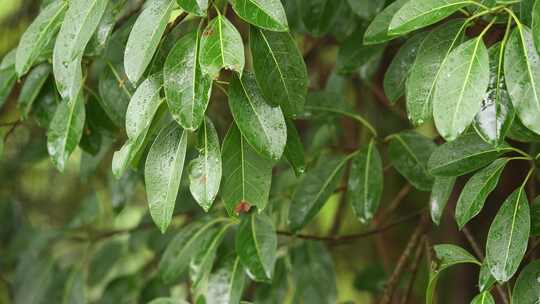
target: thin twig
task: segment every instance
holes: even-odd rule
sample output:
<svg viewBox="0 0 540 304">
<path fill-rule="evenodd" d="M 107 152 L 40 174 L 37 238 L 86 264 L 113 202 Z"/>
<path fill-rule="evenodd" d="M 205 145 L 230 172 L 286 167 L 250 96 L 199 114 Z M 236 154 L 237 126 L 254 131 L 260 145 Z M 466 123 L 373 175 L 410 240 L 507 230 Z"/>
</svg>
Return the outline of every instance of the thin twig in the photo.
<svg viewBox="0 0 540 304">
<path fill-rule="evenodd" d="M 412 263 L 410 267 L 409 268 L 411 275 L 406 291 L 403 297 L 402 298 L 401 304 L 407 304 L 412 293 L 413 287 L 419 270 L 420 262 L 423 256 L 424 250 L 423 251 L 424 248 L 423 243 L 425 243 L 426 236 L 425 234 L 422 238 L 421 242 L 417 247 L 417 249 Z"/>
<path fill-rule="evenodd" d="M 378 219 L 380 221 L 384 221 L 384 219 L 394 212 L 407 195 L 409 194 L 412 189 L 412 185 L 408 183 L 402 187 L 393 200 L 385 210 L 385 211 L 381 213 Z"/>
<path fill-rule="evenodd" d="M 426 231 L 428 227 L 429 221 L 427 214 L 423 214 L 417 226 L 412 235 L 407 243 L 406 247 L 399 259 L 395 268 L 387 283 L 381 299 L 379 303 L 382 304 L 390 304 L 394 295 L 399 282 L 404 270 L 405 270 L 407 262 L 419 244 L 422 236 Z"/>
<path fill-rule="evenodd" d="M 404 217 L 396 221 L 386 225 L 370 230 L 360 233 L 347 235 L 337 236 L 319 236 L 303 234 L 295 234 L 291 232 L 285 231 L 277 231 L 278 235 L 294 237 L 302 239 L 314 240 L 326 242 L 330 243 L 332 245 L 336 245 L 345 244 L 349 242 L 382 233 L 394 227 L 418 217 L 420 215 L 424 213 L 425 209 L 423 209 L 410 215 Z"/>
<path fill-rule="evenodd" d="M 6 133 L 4 137 L 4 142 L 7 141 L 7 140 L 9 137 L 20 124 L 22 122 L 19 120 L 17 121 L 16 121 Z"/>
</svg>

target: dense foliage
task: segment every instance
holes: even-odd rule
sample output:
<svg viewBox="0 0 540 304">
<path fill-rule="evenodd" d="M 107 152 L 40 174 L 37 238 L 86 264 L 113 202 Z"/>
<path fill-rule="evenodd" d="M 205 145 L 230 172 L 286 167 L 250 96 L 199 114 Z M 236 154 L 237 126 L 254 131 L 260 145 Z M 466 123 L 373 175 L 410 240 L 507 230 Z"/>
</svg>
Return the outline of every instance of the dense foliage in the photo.
<svg viewBox="0 0 540 304">
<path fill-rule="evenodd" d="M 334 303 L 345 300 L 387 303 L 431 303 L 438 298 L 437 282 L 442 271 L 457 264 L 472 264 L 478 279 L 474 297 L 446 299 L 450 303 L 537 303 L 540 299 L 540 264 L 534 260 L 540 240 L 540 198 L 536 198 L 537 163 L 540 139 L 540 0 L 44 0 L 16 47 L 0 63 L 0 98 L 4 153 L 2 165 L 3 200 L 9 201 L 18 195 L 23 164 L 42 166 L 45 153 L 60 172 L 80 176 L 89 190 L 73 195 L 69 215 L 52 225 L 22 216 L 17 201 L 2 205 L 1 254 L 3 303 L 240 303 Z M 377 267 L 388 249 L 381 238 L 359 248 L 377 252 L 355 281 L 355 287 L 366 294 L 360 300 L 342 292 L 335 261 L 337 248 L 411 224 L 414 228 L 403 230 L 386 271 Z M 441 226 L 446 205 L 455 195 L 454 219 L 444 225 L 463 232 L 469 245 L 465 248 L 452 239 L 433 235 Z M 468 227 L 479 218 L 487 201 L 494 201 L 496 214 L 485 224 L 490 230 L 472 233 Z M 496 193 L 505 168 L 512 171 L 512 187 L 500 204 L 489 194 Z M 416 203 L 402 207 L 406 195 L 414 189 Z M 364 257 L 357 247 L 346 255 L 348 259 Z M 415 280 L 423 267 L 430 268 L 425 280 Z M 70 188 L 69 183 L 52 181 L 51 188 Z M 42 214 L 49 208 L 51 197 L 41 202 Z"/>
</svg>

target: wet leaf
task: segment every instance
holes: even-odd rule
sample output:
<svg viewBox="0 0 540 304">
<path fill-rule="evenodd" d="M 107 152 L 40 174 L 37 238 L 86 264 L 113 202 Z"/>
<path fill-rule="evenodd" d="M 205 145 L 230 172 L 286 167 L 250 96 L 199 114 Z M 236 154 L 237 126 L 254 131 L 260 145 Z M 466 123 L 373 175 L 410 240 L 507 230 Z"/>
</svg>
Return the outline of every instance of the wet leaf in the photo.
<svg viewBox="0 0 540 304">
<path fill-rule="evenodd" d="M 536 0 L 536 1 L 533 8 L 532 9 L 532 34 L 535 46 L 538 54 L 540 55 L 540 1 Z"/>
<path fill-rule="evenodd" d="M 271 219 L 263 213 L 259 214 L 254 212 L 243 217 L 237 231 L 235 244 L 236 252 L 247 271 L 249 276 L 255 281 L 266 282 L 271 280 L 273 275 L 277 251 L 277 238 L 274 226 Z"/>
<path fill-rule="evenodd" d="M 232 0 L 232 6 L 237 15 L 243 20 L 260 28 L 273 31 L 287 31 L 288 27 L 287 20 L 283 6 L 279 0 Z"/>
<path fill-rule="evenodd" d="M 236 74 L 230 84 L 228 96 L 229 98 L 229 106 L 235 121 L 243 136 L 258 153 L 272 160 L 279 160 L 281 157 L 285 148 L 287 137 L 287 129 L 285 120 L 282 112 L 279 107 L 273 107 L 267 104 L 262 95 L 253 74 L 249 72 L 245 72 L 240 80 Z"/>
<path fill-rule="evenodd" d="M 489 229 L 486 246 L 486 260 L 491 273 L 496 280 L 500 282 L 506 282 L 515 274 L 525 254 L 527 248 L 530 231 L 530 211 L 528 201 L 523 187 L 520 187 L 511 194 L 505 201 L 499 210 Z"/>
<path fill-rule="evenodd" d="M 17 76 L 14 68 L 10 66 L 10 68 L 0 70 L 0 107 L 4 104 L 11 93 L 17 79 Z"/>
<path fill-rule="evenodd" d="M 51 72 L 51 66 L 48 64 L 42 64 L 32 69 L 32 70 L 26 78 L 18 98 L 18 108 L 20 112 L 23 119 L 26 119 L 31 110 L 32 105 L 34 101 L 35 101 Z"/>
<path fill-rule="evenodd" d="M 516 304 L 537 303 L 540 299 L 540 284 L 538 281 L 540 274 L 540 261 L 537 260 L 527 265 L 520 273 L 515 283 L 514 288 L 512 294 L 512 303 Z"/>
<path fill-rule="evenodd" d="M 246 281 L 245 279 L 244 268 L 240 261 L 240 257 L 232 256 L 231 258 L 227 258 L 225 262 L 216 269 L 210 276 L 208 282 L 208 292 L 205 294 L 206 302 L 210 304 L 227 303 L 239 303 L 241 299 Z"/>
<path fill-rule="evenodd" d="M 495 304 L 493 297 L 489 291 L 485 291 L 479 294 L 476 297 L 475 296 L 471 302 L 471 304 Z"/>
<path fill-rule="evenodd" d="M 294 170 L 296 176 L 300 176 L 304 174 L 306 166 L 305 161 L 304 148 L 299 134 L 295 126 L 291 121 L 287 120 L 287 141 L 284 152 L 285 157 L 291 166 Z"/>
<path fill-rule="evenodd" d="M 388 29 L 393 17 L 398 10 L 410 0 L 397 0 L 389 5 L 380 13 L 376 16 L 368 27 L 366 31 L 362 42 L 366 45 L 377 44 L 385 42 L 391 40 L 397 36 L 388 33 Z"/>
<path fill-rule="evenodd" d="M 135 89 L 129 82 L 121 64 L 117 64 L 107 63 L 99 77 L 98 90 L 100 98 L 98 100 L 105 113 L 116 126 L 121 127 L 125 124 L 127 107 Z"/>
<path fill-rule="evenodd" d="M 199 16 L 204 16 L 207 14 L 207 10 L 209 5 L 209 1 L 207 0 L 176 0 L 180 8 L 192 14 Z"/>
<path fill-rule="evenodd" d="M 312 36 L 317 37 L 323 36 L 329 32 L 332 26 L 336 21 L 339 16 L 340 9 L 340 5 L 344 4 L 346 5 L 345 1 L 323 0 L 311 0 L 307 1 L 299 1 L 299 8 L 304 27 Z"/>
<path fill-rule="evenodd" d="M 162 85 L 162 74 L 157 74 L 151 76 L 141 83 L 129 101 L 126 112 L 125 127 L 128 138 L 138 138 L 145 130 L 149 128 L 156 113 L 163 100 L 160 96 L 160 92 Z"/>
<path fill-rule="evenodd" d="M 171 222 L 177 195 L 179 190 L 186 154 L 187 140 L 187 134 L 174 121 L 161 131 L 149 150 L 145 165 L 145 177 L 146 189 L 149 207 L 152 218 L 163 234 Z"/>
<path fill-rule="evenodd" d="M 336 70 L 341 74 L 349 74 L 358 71 L 363 66 L 371 62 L 382 54 L 385 46 L 384 44 L 374 45 L 362 45 L 362 37 L 364 37 L 364 32 L 360 29 L 349 36 L 342 44 L 339 49 L 336 64 Z"/>
<path fill-rule="evenodd" d="M 449 198 L 453 190 L 455 183 L 456 178 L 452 177 L 436 177 L 434 181 L 433 186 L 430 197 L 430 213 L 432 221 L 437 225 L 439 225 L 445 208 Z"/>
<path fill-rule="evenodd" d="M 164 65 L 164 83 L 165 93 L 169 110 L 174 118 L 184 129 L 192 131 L 198 129 L 204 119 L 204 115 L 210 99 L 212 84 L 212 79 L 207 75 L 203 75 L 199 63 L 199 32 L 195 31 L 184 36 L 178 41 L 168 55 Z"/>
</svg>

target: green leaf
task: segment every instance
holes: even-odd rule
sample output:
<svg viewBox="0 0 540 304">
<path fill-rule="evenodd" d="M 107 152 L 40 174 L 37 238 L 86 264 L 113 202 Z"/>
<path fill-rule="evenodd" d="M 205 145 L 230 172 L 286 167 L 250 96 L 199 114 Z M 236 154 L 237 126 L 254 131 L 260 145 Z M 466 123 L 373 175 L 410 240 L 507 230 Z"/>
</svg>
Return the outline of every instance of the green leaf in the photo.
<svg viewBox="0 0 540 304">
<path fill-rule="evenodd" d="M 530 213 L 528 201 L 523 187 L 520 187 L 511 194 L 505 201 L 499 210 L 489 229 L 486 246 L 486 260 L 491 273 L 496 280 L 500 282 L 505 282 L 509 280 L 517 270 L 525 254 L 530 233 Z"/>
<path fill-rule="evenodd" d="M 82 82 L 81 61 L 85 49 L 88 42 L 94 33 L 105 11 L 108 1 L 106 0 L 72 0 L 70 4 L 57 37 L 53 53 L 53 70 L 57 85 L 57 88 L 63 98 L 76 98 Z"/>
<path fill-rule="evenodd" d="M 222 227 L 213 229 L 202 239 L 198 250 L 192 258 L 189 268 L 190 268 L 190 277 L 192 284 L 192 289 L 196 291 L 200 289 L 202 283 L 208 278 L 216 257 L 217 250 L 222 241 L 227 230 L 230 226 L 230 224 Z"/>
<path fill-rule="evenodd" d="M 462 191 L 457 203 L 455 211 L 455 217 L 459 228 L 461 229 L 473 218 L 481 211 L 488 196 L 496 187 L 498 183 L 501 174 L 509 160 L 506 158 L 502 158 L 496 160 L 488 166 L 479 171 L 469 179 Z"/>
<path fill-rule="evenodd" d="M 287 141 L 284 152 L 285 157 L 293 169 L 297 177 L 303 175 L 305 171 L 306 166 L 305 161 L 304 148 L 299 134 L 293 122 L 289 120 L 286 120 L 287 128 Z"/>
<path fill-rule="evenodd" d="M 180 39 L 169 53 L 165 62 L 163 70 L 165 94 L 167 98 L 167 103 L 170 111 L 173 117 L 184 129 L 192 131 L 196 130 L 201 124 L 204 119 L 204 114 L 208 105 L 211 93 L 212 83 L 212 79 L 207 75 L 203 75 L 198 61 L 199 45 L 199 33 L 196 31 L 186 35 Z"/>
<path fill-rule="evenodd" d="M 47 144 L 48 152 L 51 157 L 53 164 L 62 172 L 69 157 L 78 145 L 83 133 L 85 118 L 84 98 L 81 92 L 76 98 L 72 99 L 64 100 L 59 104 L 51 121 L 47 133 Z"/>
<path fill-rule="evenodd" d="M 448 142 L 440 146 L 434 151 L 429 160 L 428 165 L 429 171 L 436 176 L 460 176 L 471 172 L 481 168 L 492 162 L 504 153 L 510 151 L 510 147 L 506 144 L 499 147 L 494 147 L 484 141 L 475 133 L 463 135 L 453 142 Z"/>
<path fill-rule="evenodd" d="M 126 112 L 125 127 L 128 138 L 137 138 L 149 128 L 156 113 L 163 100 L 159 95 L 162 85 L 162 74 L 157 74 L 149 77 L 139 85 L 128 104 Z"/>
<path fill-rule="evenodd" d="M 146 189 L 149 207 L 152 218 L 163 234 L 171 222 L 176 198 L 178 193 L 186 155 L 187 139 L 187 133 L 182 129 L 174 121 L 161 131 L 149 150 L 145 165 L 145 177 Z"/>
<path fill-rule="evenodd" d="M 206 211 L 210 209 L 218 193 L 222 175 L 222 161 L 218 135 L 216 130 L 210 119 L 206 118 L 202 126 L 198 132 L 198 148 L 199 156 L 191 161 L 189 167 L 189 181 L 191 193 L 199 205 Z"/>
<path fill-rule="evenodd" d="M 208 289 L 205 295 L 207 303 L 239 303 L 242 296 L 245 284 L 245 279 L 244 268 L 240 262 L 240 257 L 232 256 L 229 258 L 210 275 L 208 282 Z"/>
<path fill-rule="evenodd" d="M 232 6 L 236 14 L 243 20 L 260 28 L 273 31 L 287 31 L 288 29 L 287 18 L 283 6 L 279 0 L 232 0 Z"/>
<path fill-rule="evenodd" d="M 347 190 L 347 197 L 357 218 L 362 222 L 367 222 L 372 219 L 379 206 L 383 188 L 383 174 L 382 161 L 373 138 L 368 145 L 359 150 L 357 154 L 352 158 Z"/>
<path fill-rule="evenodd" d="M 393 16 L 388 29 L 388 33 L 391 35 L 402 35 L 407 33 L 430 25 L 442 20 L 451 15 L 460 9 L 474 2 L 470 0 L 415 0 L 413 1 L 409 1 L 402 6 Z"/>
<path fill-rule="evenodd" d="M 405 92 L 405 84 L 416 58 L 417 53 L 421 45 L 426 37 L 426 33 L 419 33 L 411 38 L 401 47 L 396 55 L 393 59 L 385 74 L 383 83 L 384 91 L 391 103 L 395 103 Z"/>
<path fill-rule="evenodd" d="M 42 64 L 32 69 L 32 70 L 26 78 L 21 90 L 17 103 L 18 103 L 18 108 L 20 112 L 23 119 L 26 119 L 31 110 L 32 104 L 36 99 L 50 74 L 51 70 L 51 66 L 48 64 Z"/>
<path fill-rule="evenodd" d="M 123 10 L 127 0 L 115 0 L 111 1 L 108 1 L 106 10 L 94 34 L 88 43 L 85 51 L 85 55 L 90 56 L 99 56 L 103 54 L 106 49 L 108 45 L 109 39 L 113 31 L 117 20 L 122 16 Z"/>
<path fill-rule="evenodd" d="M 463 20 L 452 20 L 438 27 L 429 33 L 418 50 L 416 58 L 406 83 L 406 93 L 407 111 L 410 121 L 417 126 L 432 119 L 433 98 L 437 81 L 441 74 L 442 67 L 454 47 L 461 41 L 462 31 L 465 26 Z"/>
<path fill-rule="evenodd" d="M 400 10 L 402 6 L 410 0 L 396 0 L 396 1 L 387 6 L 383 11 L 376 16 L 368 27 L 366 31 L 362 42 L 366 45 L 377 44 L 385 42 L 391 40 L 397 36 L 388 33 L 388 29 L 392 20 L 393 16 Z"/>
<path fill-rule="evenodd" d="M 122 64 L 117 64 L 107 63 L 103 70 L 99 76 L 98 91 L 100 97 L 98 101 L 108 117 L 117 127 L 121 127 L 124 125 L 126 117 L 126 111 L 130 100 L 135 89 L 128 80 L 123 69 Z"/>
<path fill-rule="evenodd" d="M 489 49 L 490 65 L 490 82 L 486 96 L 484 97 L 480 111 L 476 114 L 475 119 L 474 126 L 478 134 L 487 142 L 494 145 L 498 145 L 502 143 L 512 124 L 515 113 L 507 90 L 503 73 L 503 55 L 504 49 L 500 48 L 502 44 L 498 43 Z"/>
<path fill-rule="evenodd" d="M 343 169 L 345 164 L 349 158 L 345 158 L 341 156 L 332 156 L 320 159 L 315 167 L 304 175 L 303 179 L 294 192 L 290 207 L 288 220 L 290 229 L 294 232 L 298 231 L 313 219 L 328 200 L 338 185 L 343 174 Z"/>
<path fill-rule="evenodd" d="M 430 197 L 430 213 L 432 221 L 437 225 L 439 225 L 445 208 L 449 198 L 453 190 L 455 183 L 456 178 L 452 177 L 436 177 L 433 184 Z"/>
<path fill-rule="evenodd" d="M 10 95 L 13 88 L 17 79 L 17 75 L 14 68 L 10 66 L 10 68 L 0 70 L 0 107 L 5 103 L 7 99 Z"/>
<path fill-rule="evenodd" d="M 520 25 L 511 33 L 506 46 L 504 68 L 506 83 L 512 102 L 521 121 L 527 128 L 540 135 L 540 55 L 535 51 L 533 43 L 533 37 L 530 29 Z"/>
<path fill-rule="evenodd" d="M 168 245 L 164 252 L 159 264 L 159 271 L 161 277 L 165 283 L 172 283 L 179 279 L 185 272 L 188 268 L 193 257 L 199 250 L 202 242 L 208 234 L 212 232 L 212 228 L 217 224 L 226 220 L 222 218 L 217 218 L 206 222 L 196 221 L 181 229 L 180 231 Z"/>
<path fill-rule="evenodd" d="M 344 1 L 324 0 L 305 0 L 299 2 L 299 8 L 304 27 L 311 36 L 318 37 L 323 36 L 329 32 L 331 28 L 339 17 L 340 7 Z"/>
<path fill-rule="evenodd" d="M 243 137 L 237 127 L 234 124 L 229 130 L 224 140 L 222 149 L 223 171 L 227 173 L 223 177 L 221 193 L 227 212 L 231 215 L 236 214 L 236 208 L 241 205 L 256 206 L 260 212 L 267 206 L 272 175 L 272 166 L 270 162 L 258 155 Z"/>
<path fill-rule="evenodd" d="M 428 284 L 426 291 L 426 303 L 429 304 L 433 303 L 437 282 L 441 272 L 450 267 L 455 265 L 468 263 L 480 265 L 480 263 L 468 252 L 461 247 L 450 244 L 442 244 L 433 246 L 437 258 L 437 262 L 432 264 Z"/>
<path fill-rule="evenodd" d="M 185 304 L 189 303 L 183 300 L 161 297 L 163 298 L 157 298 L 147 303 L 150 304 Z"/>
<path fill-rule="evenodd" d="M 375 0 L 371 1 L 357 0 L 348 0 L 349 5 L 353 12 L 357 15 L 363 19 L 370 20 L 380 11 L 384 8 L 385 0 Z"/>
<path fill-rule="evenodd" d="M 538 277 L 540 276 L 540 261 L 537 260 L 527 265 L 520 273 L 515 283 L 514 288 L 512 294 L 512 304 L 518 304 L 535 303 L 539 301 L 540 297 L 540 285 L 538 281 Z"/>
<path fill-rule="evenodd" d="M 124 61 L 124 68 L 129 79 L 133 84 L 137 83 L 144 73 L 151 61 L 153 56 L 157 49 L 160 41 L 170 17 L 172 11 L 176 4 L 175 0 L 152 0 L 147 3 L 144 9 L 135 22 L 131 31 L 125 48 Z"/>
<path fill-rule="evenodd" d="M 489 291 L 484 291 L 476 296 L 471 302 L 471 304 L 495 304 L 495 302 L 492 296 Z"/>
<path fill-rule="evenodd" d="M 535 46 L 538 54 L 540 55 L 540 1 L 536 0 L 536 1 L 532 10 L 532 34 Z"/>
<path fill-rule="evenodd" d="M 388 152 L 391 163 L 401 175 L 402 175 L 416 188 L 422 191 L 430 191 L 433 185 L 434 177 L 429 173 L 427 164 L 431 154 L 436 148 L 436 144 L 429 139 L 415 132 L 403 132 L 389 136 L 389 141 Z"/>
<path fill-rule="evenodd" d="M 17 48 L 13 48 L 15 49 L 10 50 L 2 59 L 0 63 L 0 70 L 4 70 L 8 69 L 13 68 L 15 67 L 15 63 L 16 57 Z"/>
<path fill-rule="evenodd" d="M 86 304 L 86 277 L 87 275 L 85 270 L 78 267 L 75 267 L 70 273 L 65 286 L 62 304 Z"/>
<path fill-rule="evenodd" d="M 240 80 L 236 74 L 230 84 L 228 96 L 229 96 L 229 106 L 236 124 L 245 138 L 256 151 L 267 158 L 278 161 L 281 157 L 285 148 L 287 137 L 287 129 L 285 120 L 282 112 L 279 107 L 273 107 L 267 104 L 262 95 L 253 74 L 249 72 L 245 72 Z"/>
<path fill-rule="evenodd" d="M 294 117 L 302 112 L 305 101 L 309 81 L 306 66 L 302 57 L 290 33 L 283 33 L 266 31 L 251 27 L 250 34 L 250 45 L 253 61 L 253 69 L 258 83 L 265 98 L 265 100 L 274 105 L 280 105 L 287 117 Z"/>
<path fill-rule="evenodd" d="M 271 280 L 273 275 L 277 251 L 277 238 L 272 220 L 264 214 L 258 214 L 254 212 L 243 217 L 237 231 L 236 238 L 235 247 L 241 263 L 243 264 L 251 278 L 256 281 L 267 282 Z"/>
<path fill-rule="evenodd" d="M 292 269 L 292 273 L 294 277 L 294 298 L 292 303 L 308 303 L 313 304 L 338 303 L 337 296 L 337 287 L 336 272 L 331 255 L 327 248 L 320 242 L 312 241 L 305 241 L 291 250 Z"/>
<path fill-rule="evenodd" d="M 361 41 L 364 34 L 363 29 L 358 29 L 343 42 L 338 52 L 338 55 L 336 63 L 336 70 L 341 74 L 349 74 L 355 72 L 363 66 L 369 63 L 380 56 L 385 48 L 385 44 L 375 45 L 363 45 Z"/>
<path fill-rule="evenodd" d="M 489 84 L 490 75 L 489 64 L 489 57 L 487 49 L 481 37 L 477 37 L 462 44 L 452 51 L 447 58 L 441 68 L 441 73 L 436 82 L 435 91 L 433 98 L 433 112 L 435 124 L 439 133 L 444 138 L 449 141 L 454 140 L 468 127 L 473 120 L 476 114 L 480 109 L 481 103 Z"/>
<path fill-rule="evenodd" d="M 521 142 L 540 142 L 540 135 L 528 129 L 521 121 L 518 116 L 515 116 L 513 121 L 508 132 L 508 137 L 513 140 Z"/>
<path fill-rule="evenodd" d="M 245 65 L 244 48 L 243 42 L 239 32 L 231 22 L 225 16 L 219 15 L 209 22 L 204 31 L 200 43 L 199 63 L 204 74 L 209 74 L 213 79 L 217 78 L 221 69 L 223 68 L 236 71 L 242 74 Z"/>
<path fill-rule="evenodd" d="M 540 234 L 540 196 L 539 196 L 537 197 L 536 197 L 531 205 L 531 236 L 539 236 Z"/>
<path fill-rule="evenodd" d="M 24 75 L 34 64 L 45 49 L 49 45 L 61 26 L 68 3 L 64 1 L 55 1 L 42 10 L 40 13 L 29 26 L 22 36 L 17 49 L 15 65 L 17 73 L 20 76 Z"/>
<path fill-rule="evenodd" d="M 195 15 L 200 16 L 206 16 L 208 7 L 209 5 L 208 0 L 176 0 L 176 3 L 177 1 L 179 7 L 188 12 Z"/>
<path fill-rule="evenodd" d="M 277 258 L 275 269 L 273 276 L 272 283 L 270 284 L 261 284 L 255 292 L 254 303 L 261 304 L 279 304 L 285 302 L 286 296 L 287 298 L 288 287 L 291 282 L 290 282 L 288 274 L 289 274 L 289 256 L 284 257 Z"/>
</svg>

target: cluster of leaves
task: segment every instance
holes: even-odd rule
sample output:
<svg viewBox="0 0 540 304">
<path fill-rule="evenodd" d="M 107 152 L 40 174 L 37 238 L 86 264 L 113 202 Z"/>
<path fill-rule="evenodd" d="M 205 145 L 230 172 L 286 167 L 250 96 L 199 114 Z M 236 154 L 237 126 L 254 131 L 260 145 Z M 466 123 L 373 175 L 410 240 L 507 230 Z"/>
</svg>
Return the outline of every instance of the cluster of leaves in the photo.
<svg viewBox="0 0 540 304">
<path fill-rule="evenodd" d="M 510 162 L 527 161 L 532 167 L 517 189 L 505 200 L 492 223 L 487 238 L 485 258 L 482 262 L 456 245 L 436 245 L 436 257 L 427 288 L 427 302 L 432 302 L 439 272 L 460 262 L 480 265 L 479 294 L 474 303 L 494 302 L 489 290 L 514 278 L 526 254 L 529 238 L 540 233 L 532 215 L 540 208 L 540 200 L 530 207 L 525 186 L 534 176 L 535 157 L 509 144 L 507 139 L 527 143 L 540 142 L 540 1 L 450 0 L 283 0 L 143 0 L 49 0 L 23 35 L 17 48 L 5 56 L 0 66 L 0 103 L 4 103 L 19 78 L 24 80 L 17 103 L 22 121 L 32 116 L 47 132 L 47 150 L 54 165 L 62 172 L 77 147 L 82 149 L 81 165 L 94 166 L 104 161 L 115 139 L 124 139 L 123 145 L 114 153 L 110 167 L 116 179 L 130 178 L 139 171 L 144 180 L 150 217 L 163 234 L 175 221 L 184 185 L 203 212 L 199 212 L 166 243 L 158 265 L 160 282 L 175 284 L 188 272 L 190 290 L 196 303 L 239 303 L 248 279 L 262 283 L 253 296 L 256 302 L 283 301 L 288 269 L 294 268 L 294 303 L 334 303 L 337 295 L 332 261 L 323 244 L 306 240 L 278 247 L 277 225 L 287 227 L 286 235 L 294 235 L 311 223 L 337 190 L 360 222 L 369 226 L 380 212 L 385 160 L 417 190 L 431 192 L 429 205 L 433 222 L 438 225 L 457 178 L 472 173 L 459 197 L 454 216 L 460 229 L 480 213 L 488 196 L 495 188 L 504 169 Z M 413 129 L 381 137 L 374 125 L 335 95 L 343 94 L 339 83 L 308 95 L 308 70 L 291 29 L 314 38 L 333 36 L 340 44 L 332 81 L 338 82 L 349 77 L 371 78 L 389 41 L 397 38 L 405 41 L 384 75 L 384 93 L 392 104 L 404 99 L 408 118 L 414 127 L 433 126 L 446 142 L 441 145 Z M 327 126 L 336 126 L 336 118 L 347 117 L 363 129 L 362 143 L 346 154 L 331 148 Z M 522 269 L 514 286 L 513 303 L 537 302 L 539 264 L 535 261 Z M 85 302 L 84 286 L 93 279 L 83 269 L 75 268 L 64 293 L 66 303 Z M 310 141 L 327 149 L 306 156 L 303 141 L 297 127 L 300 120 L 322 125 Z M 38 242 L 23 260 L 29 262 L 54 235 Z M 45 280 L 52 263 L 47 259 L 34 270 Z M 228 108 L 211 104 L 219 93 L 228 98 Z M 117 238 L 98 252 L 107 254 L 108 246 L 127 246 Z M 27 303 L 37 295 L 20 294 L 20 301 Z M 70 223 L 71 228 L 84 225 L 84 219 Z M 168 303 L 176 300 L 161 298 L 152 303 Z"/>
</svg>

